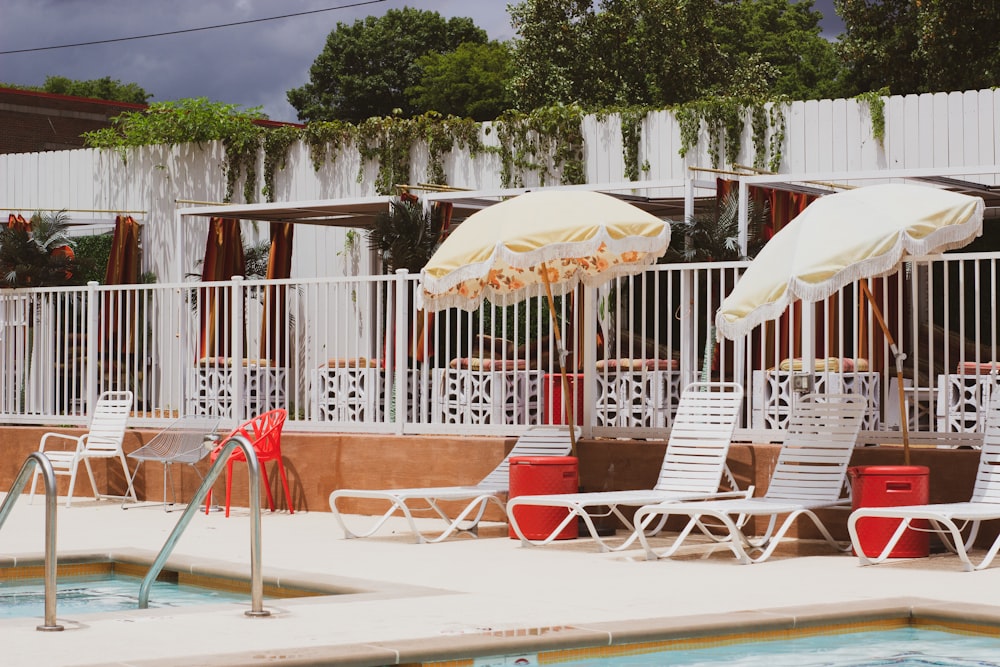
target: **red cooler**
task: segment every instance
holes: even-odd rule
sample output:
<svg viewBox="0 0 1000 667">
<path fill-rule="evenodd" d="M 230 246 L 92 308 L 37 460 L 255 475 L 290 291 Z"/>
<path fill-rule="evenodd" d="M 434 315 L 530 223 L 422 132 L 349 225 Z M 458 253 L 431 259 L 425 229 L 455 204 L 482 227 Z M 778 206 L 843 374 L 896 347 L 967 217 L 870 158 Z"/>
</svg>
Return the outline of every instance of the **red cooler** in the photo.
<svg viewBox="0 0 1000 667">
<path fill-rule="evenodd" d="M 864 507 L 885 507 L 927 504 L 929 500 L 929 469 L 925 466 L 890 466 L 862 466 L 849 468 L 848 475 L 851 481 L 853 509 Z M 858 539 L 866 556 L 874 557 L 879 556 L 901 521 L 894 519 L 866 517 L 858 521 L 856 525 Z M 910 528 L 904 534 L 888 556 L 894 558 L 925 557 L 929 555 L 929 533 Z M 927 521 L 913 521 L 912 528 L 927 528 Z"/>
<path fill-rule="evenodd" d="M 540 495 L 574 493 L 578 491 L 578 458 L 569 456 L 520 456 L 510 458 L 509 477 L 509 498 L 526 495 Z M 527 539 L 544 539 L 566 518 L 568 510 L 564 508 L 521 506 L 515 508 L 517 522 Z M 556 539 L 575 539 L 578 535 L 577 521 L 571 521 L 558 535 Z M 510 527 L 508 536 L 517 539 L 515 532 Z"/>
</svg>

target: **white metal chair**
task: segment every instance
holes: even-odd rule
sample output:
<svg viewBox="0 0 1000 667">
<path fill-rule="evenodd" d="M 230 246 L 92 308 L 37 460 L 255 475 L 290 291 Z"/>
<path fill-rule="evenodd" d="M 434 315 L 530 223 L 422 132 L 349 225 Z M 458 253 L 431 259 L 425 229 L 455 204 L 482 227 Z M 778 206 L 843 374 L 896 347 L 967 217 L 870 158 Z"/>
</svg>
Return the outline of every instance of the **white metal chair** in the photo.
<svg viewBox="0 0 1000 667">
<path fill-rule="evenodd" d="M 504 510 L 502 495 L 509 491 L 509 460 L 517 456 L 565 456 L 571 452 L 570 428 L 562 426 L 540 426 L 531 428 L 520 437 L 511 452 L 478 484 L 467 486 L 433 487 L 383 490 L 341 489 L 330 493 L 329 504 L 334 517 L 343 530 L 346 538 L 367 537 L 374 534 L 397 510 L 406 518 L 414 534 L 416 543 L 439 542 L 456 532 L 477 536 L 477 527 L 490 501 Z M 390 508 L 364 532 L 355 532 L 348 528 L 336 503 L 343 498 L 377 499 L 390 502 Z M 420 509 L 430 509 L 446 523 L 445 531 L 433 538 L 428 538 L 419 530 L 412 514 L 412 502 L 425 503 Z M 440 507 L 439 501 L 468 501 L 462 510 L 453 518 Z"/>
<path fill-rule="evenodd" d="M 664 503 L 642 507 L 634 514 L 637 534 L 649 560 L 672 556 L 695 528 L 713 538 L 715 534 L 703 522 L 706 518 L 716 520 L 726 531 L 721 541 L 744 565 L 768 559 L 796 518 L 803 516 L 810 518 L 828 543 L 843 550 L 813 510 L 849 505 L 850 499 L 844 495 L 847 468 L 867 409 L 866 399 L 860 395 L 813 394 L 797 402 L 789 419 L 786 438 L 764 497 L 698 502 Z M 688 517 L 688 522 L 669 547 L 657 552 L 649 543 L 644 529 L 657 520 L 662 522 L 673 516 Z M 756 537 L 745 532 L 750 519 L 758 516 L 769 517 L 769 525 L 763 536 Z M 782 516 L 786 517 L 776 531 L 777 519 Z"/>
<path fill-rule="evenodd" d="M 882 563 L 887 559 L 907 529 L 928 530 L 940 536 L 946 547 L 958 555 L 967 571 L 979 570 L 988 567 L 1000 549 L 1000 534 L 977 565 L 971 560 L 969 551 L 976 540 L 982 521 L 1000 520 L 1000 393 L 990 401 L 977 475 L 971 499 L 965 502 L 904 506 L 859 508 L 852 513 L 848 520 L 848 530 L 861 565 Z M 863 518 L 899 519 L 900 523 L 887 542 L 881 553 L 873 557 L 867 556 L 859 539 L 857 525 Z M 913 528 L 913 521 L 927 520 L 927 528 Z M 968 527 L 968 536 L 963 538 L 963 531 Z"/>
<path fill-rule="evenodd" d="M 631 519 L 619 507 L 634 507 L 661 502 L 728 497 L 745 497 L 753 491 L 740 491 L 726 464 L 730 443 L 738 420 L 744 394 L 740 384 L 724 382 L 720 383 L 692 383 L 682 392 L 656 485 L 651 489 L 562 494 L 520 496 L 510 499 L 507 508 L 511 528 L 520 539 L 523 546 L 548 544 L 555 540 L 569 523 L 580 518 L 601 551 L 617 551 L 629 547 L 637 538 Z M 522 506 L 541 506 L 567 509 L 567 517 L 542 539 L 527 539 L 518 521 L 516 508 Z M 600 536 L 592 518 L 614 516 L 633 532 L 622 544 L 612 547 Z M 733 491 L 719 491 L 724 474 Z"/>
<path fill-rule="evenodd" d="M 98 490 L 90 461 L 94 459 L 119 458 L 127 485 L 127 493 L 133 500 L 137 500 L 123 450 L 123 441 L 128 418 L 133 406 L 133 393 L 126 391 L 106 391 L 99 396 L 91 417 L 88 432 L 78 436 L 55 432 L 43 433 L 38 450 L 49 459 L 56 475 L 68 475 L 70 479 L 66 507 L 71 505 L 78 468 L 81 460 L 85 465 L 96 499 L 105 497 Z M 52 448 L 50 441 L 74 442 L 74 448 Z M 32 479 L 30 496 L 33 501 L 39 471 L 36 466 Z"/>
</svg>

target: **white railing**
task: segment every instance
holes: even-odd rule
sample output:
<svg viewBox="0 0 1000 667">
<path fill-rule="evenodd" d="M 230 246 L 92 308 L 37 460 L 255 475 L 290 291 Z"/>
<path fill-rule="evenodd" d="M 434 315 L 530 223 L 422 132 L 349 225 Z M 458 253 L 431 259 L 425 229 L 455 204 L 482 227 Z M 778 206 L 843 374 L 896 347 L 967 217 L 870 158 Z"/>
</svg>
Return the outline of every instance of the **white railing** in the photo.
<svg viewBox="0 0 1000 667">
<path fill-rule="evenodd" d="M 368 432 L 511 434 L 530 424 L 563 419 L 557 350 L 546 305 L 540 294 L 507 309 L 485 304 L 473 313 L 451 310 L 431 315 L 414 309 L 413 293 L 420 277 L 401 273 L 395 276 L 265 281 L 236 279 L 224 282 L 0 291 L 0 421 L 7 423 L 83 423 L 98 393 L 127 386 L 136 396 L 135 424 L 162 425 L 181 414 L 214 414 L 230 425 L 275 406 L 288 408 L 291 429 Z M 747 264 L 743 263 L 665 264 L 556 301 L 577 412 L 588 434 L 609 437 L 662 437 L 684 385 L 696 379 L 737 379 L 748 389 L 741 433 L 756 440 L 778 438 L 791 406 L 804 390 L 863 392 L 869 399 L 868 432 L 873 440 L 897 440 L 901 417 L 893 357 L 856 285 L 821 303 L 762 325 L 744 340 L 717 342 L 711 318 Z M 981 431 L 983 410 L 999 381 L 989 362 L 1000 360 L 996 317 L 998 253 L 941 256 L 906 263 L 897 275 L 871 282 L 893 334 L 905 355 L 904 387 L 906 420 L 915 436 L 959 443 Z"/>
</svg>

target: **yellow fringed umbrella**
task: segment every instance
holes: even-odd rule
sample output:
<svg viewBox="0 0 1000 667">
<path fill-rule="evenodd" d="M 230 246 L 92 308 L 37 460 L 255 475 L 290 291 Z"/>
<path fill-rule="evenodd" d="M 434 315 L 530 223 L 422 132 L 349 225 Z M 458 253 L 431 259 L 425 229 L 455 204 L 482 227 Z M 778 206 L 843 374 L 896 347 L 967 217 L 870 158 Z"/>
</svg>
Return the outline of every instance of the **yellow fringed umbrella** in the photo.
<svg viewBox="0 0 1000 667">
<path fill-rule="evenodd" d="M 963 246 L 981 234 L 984 206 L 983 199 L 932 187 L 900 184 L 887 184 L 859 188 L 825 196 L 815 201 L 770 239 L 723 302 L 715 317 L 718 335 L 733 339 L 748 335 L 758 324 L 777 318 L 797 299 L 812 303 L 827 298 L 848 284 L 859 281 L 862 292 L 867 299 L 896 359 L 901 415 L 905 414 L 902 374 L 902 363 L 906 355 L 900 352 L 867 286 L 867 279 L 895 272 L 905 256 L 923 256 Z M 909 442 L 905 415 L 902 422 L 905 464 L 909 465 Z"/>
<path fill-rule="evenodd" d="M 422 270 L 422 287 L 419 293 L 419 307 L 432 311 L 453 307 L 474 311 L 485 299 L 500 306 L 512 305 L 523 300 L 541 285 L 545 290 L 557 343 L 567 423 L 575 424 L 563 361 L 564 353 L 556 320 L 553 296 L 569 293 L 579 285 L 597 286 L 615 276 L 636 274 L 655 262 L 668 248 L 671 228 L 665 221 L 613 196 L 591 191 L 554 189 L 529 192 L 474 213 L 449 235 Z"/>
</svg>

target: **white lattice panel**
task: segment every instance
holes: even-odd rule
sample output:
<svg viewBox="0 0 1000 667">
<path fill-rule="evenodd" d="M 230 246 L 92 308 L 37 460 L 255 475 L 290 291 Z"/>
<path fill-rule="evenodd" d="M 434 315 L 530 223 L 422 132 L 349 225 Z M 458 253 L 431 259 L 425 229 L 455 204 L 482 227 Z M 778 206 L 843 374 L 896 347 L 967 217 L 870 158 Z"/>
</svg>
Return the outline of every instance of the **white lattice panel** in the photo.
<svg viewBox="0 0 1000 667">
<path fill-rule="evenodd" d="M 752 428 L 757 429 L 784 429 L 798 394 L 792 387 L 793 371 L 753 371 L 753 387 Z M 859 394 L 866 397 L 868 405 L 862 428 L 866 430 L 877 430 L 881 425 L 880 406 L 880 378 L 879 374 L 859 373 L 831 373 L 818 373 L 814 375 L 812 393 L 849 394 Z"/>
<path fill-rule="evenodd" d="M 995 375 L 970 375 L 950 374 L 938 376 L 937 429 L 943 432 L 982 432 L 985 422 L 987 408 L 994 392 L 1000 389 L 1000 378 Z"/>
<path fill-rule="evenodd" d="M 319 421 L 341 421 L 353 423 L 379 423 L 395 420 L 386 417 L 386 402 L 390 401 L 389 413 L 391 417 L 393 400 L 391 389 L 391 377 L 387 377 L 384 369 L 369 367 L 333 367 L 316 369 L 312 375 L 312 395 L 314 414 Z M 418 371 L 411 371 L 406 385 L 407 397 L 407 420 L 413 420 L 419 383 L 415 381 L 418 377 Z"/>
<path fill-rule="evenodd" d="M 323 368 L 313 371 L 312 383 L 315 417 L 321 421 L 340 421 L 357 422 L 374 421 L 376 418 L 381 370 L 376 368 Z"/>
<path fill-rule="evenodd" d="M 433 385 L 433 408 L 434 420 L 441 423 L 476 424 L 507 424 L 518 425 L 539 423 L 542 405 L 541 397 L 542 371 L 486 371 L 447 368 L 435 370 Z"/>
<path fill-rule="evenodd" d="M 597 372 L 597 400 L 596 417 L 598 425 L 607 426 L 638 427 L 668 427 L 679 403 L 681 388 L 681 376 L 678 370 L 656 370 L 607 373 Z"/>
<path fill-rule="evenodd" d="M 186 414 L 244 420 L 267 411 L 278 408 L 287 408 L 286 394 L 287 368 L 279 367 L 245 366 L 235 369 L 230 364 L 189 369 L 189 389 Z M 241 381 L 243 396 L 243 415 L 234 415 L 237 370 L 242 374 Z"/>
</svg>

